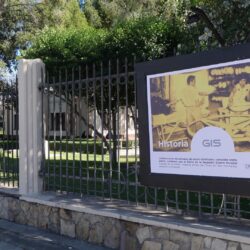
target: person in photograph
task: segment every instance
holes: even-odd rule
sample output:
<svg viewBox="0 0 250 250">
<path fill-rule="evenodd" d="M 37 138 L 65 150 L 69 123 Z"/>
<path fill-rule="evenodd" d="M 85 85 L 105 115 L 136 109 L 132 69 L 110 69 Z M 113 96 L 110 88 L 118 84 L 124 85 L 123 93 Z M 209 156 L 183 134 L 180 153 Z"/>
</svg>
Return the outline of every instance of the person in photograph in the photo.
<svg viewBox="0 0 250 250">
<path fill-rule="evenodd" d="M 230 94 L 229 99 L 228 106 L 230 114 L 230 119 L 229 121 L 230 125 L 227 129 L 230 135 L 235 136 L 245 136 L 250 135 L 250 129 L 248 125 L 249 123 L 249 119 L 245 118 L 249 115 L 250 106 L 250 102 L 249 97 L 250 97 L 250 93 L 249 74 L 244 73 L 244 74 L 239 75 L 236 80 L 236 83 Z"/>
<path fill-rule="evenodd" d="M 249 78 L 247 74 L 243 74 L 238 77 L 237 82 L 229 96 L 229 108 L 233 111 L 237 111 L 241 112 L 246 111 L 249 109 L 250 102 L 249 101 L 250 89 L 250 85 L 248 79 Z"/>
<path fill-rule="evenodd" d="M 189 75 L 187 78 L 186 85 L 179 97 L 179 101 L 182 103 L 184 111 L 185 111 L 186 119 L 186 125 L 188 125 L 202 117 L 201 111 L 201 107 L 204 103 L 204 97 L 200 95 L 198 88 L 197 90 L 196 81 L 196 77 L 193 75 Z"/>
</svg>

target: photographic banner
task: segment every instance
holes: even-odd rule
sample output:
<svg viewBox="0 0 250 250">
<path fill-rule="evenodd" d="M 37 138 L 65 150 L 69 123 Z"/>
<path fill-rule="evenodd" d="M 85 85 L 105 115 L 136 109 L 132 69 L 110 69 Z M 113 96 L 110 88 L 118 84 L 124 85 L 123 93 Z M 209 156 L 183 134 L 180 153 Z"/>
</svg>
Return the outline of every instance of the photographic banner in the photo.
<svg viewBox="0 0 250 250">
<path fill-rule="evenodd" d="M 242 195 L 250 195 L 250 43 L 227 48 L 223 48 L 194 54 L 172 57 L 136 64 L 137 96 L 139 123 L 140 162 L 140 181 L 143 185 L 172 188 Z"/>
<path fill-rule="evenodd" d="M 246 178 L 250 178 L 250 64 L 250 59 L 236 61 L 169 72 L 147 76 L 148 120 L 149 127 L 151 172 L 154 173 L 209 176 Z"/>
</svg>

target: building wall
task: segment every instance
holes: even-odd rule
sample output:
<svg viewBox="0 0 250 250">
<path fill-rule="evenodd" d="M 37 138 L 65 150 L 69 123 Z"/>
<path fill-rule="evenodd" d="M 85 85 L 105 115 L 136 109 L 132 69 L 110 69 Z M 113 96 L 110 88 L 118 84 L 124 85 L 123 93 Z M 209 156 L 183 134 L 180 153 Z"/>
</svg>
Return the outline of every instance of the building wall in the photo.
<svg viewBox="0 0 250 250">
<path fill-rule="evenodd" d="M 74 135 L 75 137 L 86 136 L 88 132 L 88 134 L 93 137 L 95 132 L 86 125 L 88 123 L 95 127 L 99 133 L 103 133 L 105 137 L 108 133 L 108 129 L 102 121 L 101 117 L 96 110 L 87 107 L 86 100 L 83 98 L 75 100 L 75 108 L 73 109 L 63 101 L 60 101 L 59 97 L 50 96 L 49 105 L 45 103 L 46 107 L 46 113 L 50 114 L 49 120 L 50 128 L 49 135 L 52 136 L 60 136 L 60 135 L 69 137 Z M 128 133 L 128 139 L 134 139 L 135 135 L 134 123 L 132 117 L 132 113 L 130 109 L 126 110 L 126 107 L 120 107 L 119 112 L 116 116 L 116 122 L 117 132 L 124 138 L 126 138 L 126 133 Z M 61 113 L 65 113 L 65 130 L 52 130 L 51 118 L 51 114 L 55 115 Z M 48 117 L 47 114 L 45 119 L 48 132 Z M 112 117 L 106 117 L 106 120 L 109 119 L 111 123 L 111 130 L 112 128 Z M 74 116 L 74 114 L 73 110 L 77 110 L 76 111 Z"/>
</svg>

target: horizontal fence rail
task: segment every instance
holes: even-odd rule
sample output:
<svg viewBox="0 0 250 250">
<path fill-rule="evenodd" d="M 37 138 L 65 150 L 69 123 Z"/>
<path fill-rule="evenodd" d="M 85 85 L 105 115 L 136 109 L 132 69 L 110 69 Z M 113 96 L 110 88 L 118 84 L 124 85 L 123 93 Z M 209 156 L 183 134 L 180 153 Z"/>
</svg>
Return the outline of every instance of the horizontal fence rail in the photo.
<svg viewBox="0 0 250 250">
<path fill-rule="evenodd" d="M 75 193 L 125 201 L 132 204 L 150 207 L 168 212 L 172 212 L 180 214 L 190 214 L 209 218 L 236 219 L 250 219 L 250 198 L 223 194 L 217 194 L 148 187 L 141 185 L 138 179 L 140 162 L 138 132 L 138 114 L 136 96 L 136 85 L 134 67 L 134 60 L 125 59 L 121 60 L 117 59 L 116 61 L 68 68 L 61 68 L 47 69 L 45 82 L 43 86 L 43 109 L 45 148 L 45 159 L 42 169 L 44 180 L 44 191 Z"/>
<path fill-rule="evenodd" d="M 6 83 L 1 81 L 0 92 L 0 187 L 18 187 L 19 177 L 19 165 L 18 161 L 19 155 L 18 129 L 18 102 L 17 81 L 15 82 Z"/>
</svg>

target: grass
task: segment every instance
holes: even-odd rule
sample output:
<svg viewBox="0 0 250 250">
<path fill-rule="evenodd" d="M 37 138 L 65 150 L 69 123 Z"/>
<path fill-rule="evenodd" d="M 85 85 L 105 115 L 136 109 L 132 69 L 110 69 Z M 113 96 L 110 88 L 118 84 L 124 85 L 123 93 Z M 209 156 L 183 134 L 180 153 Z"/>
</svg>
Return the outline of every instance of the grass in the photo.
<svg viewBox="0 0 250 250">
<path fill-rule="evenodd" d="M 138 173 L 135 168 L 136 162 L 140 160 L 134 156 L 123 156 L 119 158 L 116 164 L 112 164 L 109 154 L 100 142 L 81 140 L 71 141 L 63 140 L 61 146 L 59 141 L 49 143 L 50 147 L 50 153 L 43 165 L 44 183 L 45 190 L 62 191 L 100 196 L 100 197 L 115 198 L 138 203 L 164 207 L 173 209 L 176 211 L 189 211 L 216 214 L 219 212 L 222 200 L 222 194 L 213 194 L 194 192 L 172 190 L 168 190 L 161 188 L 146 187 L 141 185 L 138 181 Z M 17 184 L 18 178 L 18 159 L 17 150 L 14 150 L 15 140 L 10 143 L 2 142 L 0 146 L 6 150 L 0 152 L 0 181 L 8 185 Z M 250 219 L 250 214 L 246 211 L 250 211 L 250 200 L 247 198 L 241 198 L 241 216 Z M 234 216 L 233 206 L 232 209 L 227 211 L 228 216 Z"/>
</svg>

